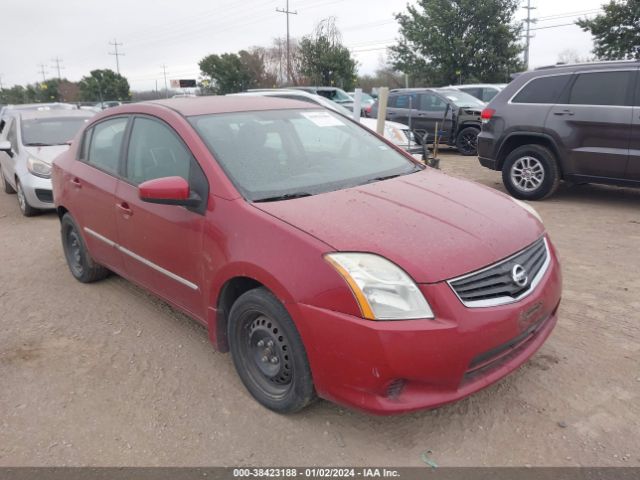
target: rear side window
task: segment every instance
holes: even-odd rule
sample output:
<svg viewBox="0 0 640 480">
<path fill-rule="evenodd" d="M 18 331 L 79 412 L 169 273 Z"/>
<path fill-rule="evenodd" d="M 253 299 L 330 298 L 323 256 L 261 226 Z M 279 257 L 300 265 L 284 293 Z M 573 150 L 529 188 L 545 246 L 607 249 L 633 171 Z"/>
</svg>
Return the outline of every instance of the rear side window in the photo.
<svg viewBox="0 0 640 480">
<path fill-rule="evenodd" d="M 460 88 L 459 90 L 469 94 L 477 98 L 482 100 L 482 89 L 477 87 L 470 87 L 466 88 Z"/>
<path fill-rule="evenodd" d="M 122 143 L 128 120 L 125 116 L 102 122 L 93 127 L 93 132 L 86 161 L 90 164 L 109 173 L 118 174 L 119 163 Z"/>
<path fill-rule="evenodd" d="M 409 95 L 400 95 L 396 97 L 394 108 L 417 109 L 418 107 L 417 95 L 413 94 Z"/>
<path fill-rule="evenodd" d="M 612 72 L 582 73 L 578 75 L 573 85 L 569 99 L 569 104 L 580 105 L 596 105 L 619 106 L 629 105 L 628 98 L 628 92 L 633 80 L 633 72 L 627 71 L 614 71 Z"/>
<path fill-rule="evenodd" d="M 572 75 L 555 75 L 552 76 L 536 78 L 531 81 L 512 99 L 511 103 L 549 104 L 553 104 L 557 102 L 560 96 L 565 89 Z"/>
<path fill-rule="evenodd" d="M 489 88 L 483 88 L 482 91 L 482 95 L 480 99 L 487 103 L 491 101 L 498 93 L 498 90 L 493 89 Z"/>
</svg>

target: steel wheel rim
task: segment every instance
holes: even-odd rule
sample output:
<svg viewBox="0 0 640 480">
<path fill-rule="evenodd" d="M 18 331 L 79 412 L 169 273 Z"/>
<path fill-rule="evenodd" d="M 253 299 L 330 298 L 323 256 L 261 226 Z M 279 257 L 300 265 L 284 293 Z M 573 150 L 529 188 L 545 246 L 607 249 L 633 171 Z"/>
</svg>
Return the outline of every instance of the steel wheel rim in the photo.
<svg viewBox="0 0 640 480">
<path fill-rule="evenodd" d="M 17 195 L 19 206 L 22 212 L 26 212 L 26 199 L 22 188 L 20 182 L 17 182 L 16 189 L 17 191 Z"/>
<path fill-rule="evenodd" d="M 520 190 L 524 192 L 533 192 L 540 188 L 544 181 L 545 177 L 545 172 L 544 167 L 538 159 L 530 156 L 525 156 L 516 160 L 511 168 L 510 175 L 513 185 Z"/>
<path fill-rule="evenodd" d="M 69 228 L 66 233 L 65 237 L 65 250 L 68 262 L 74 274 L 79 275 L 83 274 L 82 257 L 82 249 L 80 239 L 75 229 Z"/>
<path fill-rule="evenodd" d="M 281 398 L 291 389 L 293 381 L 293 362 L 291 356 L 290 343 L 287 338 L 279 323 L 260 312 L 251 312 L 243 324 L 240 346 L 242 359 L 245 367 L 253 381 L 263 392 L 273 398 Z"/>
</svg>

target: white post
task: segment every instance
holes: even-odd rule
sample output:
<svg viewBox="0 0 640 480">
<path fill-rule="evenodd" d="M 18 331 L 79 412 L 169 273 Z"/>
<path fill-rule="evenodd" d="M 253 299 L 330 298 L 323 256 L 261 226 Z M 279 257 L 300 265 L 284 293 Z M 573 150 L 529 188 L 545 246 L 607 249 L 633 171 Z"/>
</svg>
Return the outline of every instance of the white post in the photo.
<svg viewBox="0 0 640 480">
<path fill-rule="evenodd" d="M 386 120 L 386 116 L 389 90 L 388 87 L 381 87 L 378 91 L 378 109 L 377 126 L 376 130 L 379 135 L 384 135 L 384 129 Z"/>
<path fill-rule="evenodd" d="M 360 122 L 361 111 L 362 99 L 362 89 L 360 88 L 356 88 L 355 91 L 354 101 L 353 108 L 353 119 L 358 122 Z"/>
</svg>

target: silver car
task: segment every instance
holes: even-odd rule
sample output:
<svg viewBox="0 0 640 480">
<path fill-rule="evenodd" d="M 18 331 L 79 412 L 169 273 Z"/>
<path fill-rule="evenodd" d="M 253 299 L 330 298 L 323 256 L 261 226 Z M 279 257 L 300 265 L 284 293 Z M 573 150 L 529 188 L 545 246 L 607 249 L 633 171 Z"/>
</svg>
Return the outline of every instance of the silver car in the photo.
<svg viewBox="0 0 640 480">
<path fill-rule="evenodd" d="M 2 120 L 3 124 L 0 136 L 0 177 L 4 193 L 17 193 L 18 204 L 23 215 L 32 216 L 40 211 L 54 208 L 51 181 L 51 164 L 54 158 L 68 149 L 70 141 L 80 129 L 95 113 L 77 110 L 60 110 L 30 111 L 17 110 L 6 112 Z"/>
</svg>

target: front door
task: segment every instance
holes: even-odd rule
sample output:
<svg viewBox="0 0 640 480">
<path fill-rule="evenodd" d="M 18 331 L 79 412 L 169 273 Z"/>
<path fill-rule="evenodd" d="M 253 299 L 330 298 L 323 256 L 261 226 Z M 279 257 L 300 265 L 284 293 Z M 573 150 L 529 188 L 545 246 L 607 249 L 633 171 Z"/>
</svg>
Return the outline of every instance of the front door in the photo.
<svg viewBox="0 0 640 480">
<path fill-rule="evenodd" d="M 434 140 L 437 126 L 438 133 L 441 143 L 446 142 L 449 138 L 452 125 L 452 117 L 453 113 L 446 100 L 439 95 L 432 93 L 423 93 L 419 95 L 419 110 L 417 114 L 416 121 L 417 129 L 428 133 L 430 141 Z"/>
<path fill-rule="evenodd" d="M 553 106 L 547 116 L 546 129 L 554 132 L 567 151 L 567 161 L 564 167 L 564 173 L 596 177 L 623 178 L 627 165 L 631 138 L 632 108 L 632 93 L 635 80 L 635 71 L 623 71 L 589 72 L 576 74 L 568 96 L 563 102 Z"/>
<path fill-rule="evenodd" d="M 204 210 L 197 211 L 180 206 L 154 204 L 141 201 L 138 194 L 138 185 L 148 180 L 178 175 L 188 181 L 192 189 L 197 192 L 206 204 L 208 197 L 208 187 L 204 173 L 190 151 L 173 129 L 163 122 L 151 117 L 137 116 L 133 121 L 128 148 L 124 178 L 117 186 L 115 207 L 120 244 L 125 264 L 125 269 L 130 278 L 189 312 L 194 317 L 201 319 L 205 317 L 203 270 L 203 244 Z"/>
<path fill-rule="evenodd" d="M 629 180 L 640 181 L 640 78 L 636 79 L 635 99 L 632 117 L 632 129 L 627 167 L 626 171 L 625 178 Z"/>
</svg>

